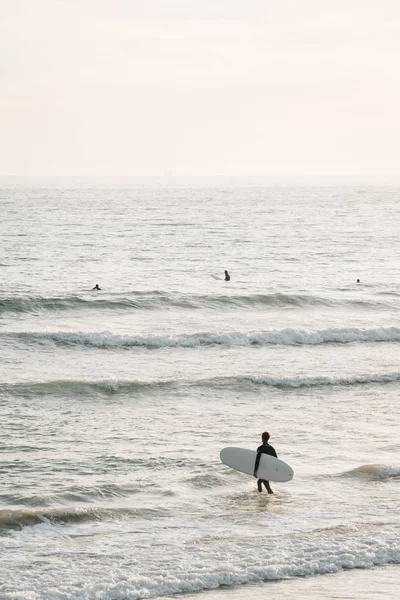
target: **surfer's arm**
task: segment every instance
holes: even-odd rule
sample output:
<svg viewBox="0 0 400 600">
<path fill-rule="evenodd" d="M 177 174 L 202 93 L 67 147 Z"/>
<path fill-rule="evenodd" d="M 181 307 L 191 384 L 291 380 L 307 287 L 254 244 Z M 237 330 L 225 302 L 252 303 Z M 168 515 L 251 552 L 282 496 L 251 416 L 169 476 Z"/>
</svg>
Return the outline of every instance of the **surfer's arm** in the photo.
<svg viewBox="0 0 400 600">
<path fill-rule="evenodd" d="M 257 454 L 255 462 L 253 477 L 257 477 L 257 472 L 261 456 L 261 452 L 257 452 Z"/>
</svg>

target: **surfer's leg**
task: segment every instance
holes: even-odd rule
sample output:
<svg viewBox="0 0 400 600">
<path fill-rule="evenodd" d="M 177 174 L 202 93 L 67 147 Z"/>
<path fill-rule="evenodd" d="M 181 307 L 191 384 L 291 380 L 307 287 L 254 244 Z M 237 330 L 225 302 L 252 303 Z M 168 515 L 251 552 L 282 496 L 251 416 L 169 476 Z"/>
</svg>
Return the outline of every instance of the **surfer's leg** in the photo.
<svg viewBox="0 0 400 600">
<path fill-rule="evenodd" d="M 273 494 L 273 491 L 270 486 L 269 481 L 263 480 L 264 485 L 269 494 Z"/>
<path fill-rule="evenodd" d="M 257 483 L 258 491 L 261 492 L 262 492 L 262 484 L 263 480 L 259 479 L 258 478 Z"/>
</svg>

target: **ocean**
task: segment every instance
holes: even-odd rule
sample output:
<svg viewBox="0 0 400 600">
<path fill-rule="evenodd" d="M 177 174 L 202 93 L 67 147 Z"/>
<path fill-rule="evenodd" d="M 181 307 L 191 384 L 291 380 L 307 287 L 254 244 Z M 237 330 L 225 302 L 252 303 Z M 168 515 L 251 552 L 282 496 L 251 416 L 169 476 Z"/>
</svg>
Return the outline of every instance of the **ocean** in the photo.
<svg viewBox="0 0 400 600">
<path fill-rule="evenodd" d="M 399 186 L 281 186 L 249 181 L 177 181 L 167 178 L 158 182 L 68 180 L 0 182 L 0 475 L 0 600 L 134 600 L 181 596 L 206 600 L 268 598 L 397 599 L 400 595 L 400 474 L 399 407 L 400 373 Z M 225 445 L 256 449 L 266 429 L 279 456 L 294 468 L 294 479 L 287 483 L 272 483 L 274 494 L 258 493 L 255 480 L 223 465 L 218 456 Z M 232 280 L 224 282 L 224 269 L 229 271 Z"/>
</svg>

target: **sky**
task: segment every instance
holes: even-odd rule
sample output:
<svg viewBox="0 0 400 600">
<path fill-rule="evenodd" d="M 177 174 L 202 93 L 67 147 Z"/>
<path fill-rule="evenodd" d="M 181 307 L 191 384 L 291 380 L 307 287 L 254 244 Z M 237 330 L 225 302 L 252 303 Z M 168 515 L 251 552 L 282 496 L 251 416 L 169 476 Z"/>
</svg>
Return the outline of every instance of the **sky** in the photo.
<svg viewBox="0 0 400 600">
<path fill-rule="evenodd" d="M 0 0 L 0 175 L 5 176 L 334 176 L 400 177 L 400 0 Z"/>
</svg>

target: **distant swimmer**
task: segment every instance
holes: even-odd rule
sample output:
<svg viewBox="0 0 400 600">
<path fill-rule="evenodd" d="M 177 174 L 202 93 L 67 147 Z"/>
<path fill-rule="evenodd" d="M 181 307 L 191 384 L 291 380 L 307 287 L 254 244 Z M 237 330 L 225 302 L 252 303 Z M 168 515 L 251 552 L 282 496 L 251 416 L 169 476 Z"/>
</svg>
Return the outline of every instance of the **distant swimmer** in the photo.
<svg viewBox="0 0 400 600">
<path fill-rule="evenodd" d="M 253 476 L 257 479 L 257 472 L 261 458 L 261 454 L 267 454 L 277 458 L 277 454 L 274 448 L 268 443 L 270 435 L 267 431 L 262 434 L 262 445 L 258 447 L 257 452 Z M 269 494 L 274 494 L 270 486 L 269 481 L 261 479 L 258 479 L 257 483 L 258 491 L 262 493 L 262 485 L 263 483 L 266 489 Z"/>
<path fill-rule="evenodd" d="M 357 283 L 360 283 L 360 279 L 357 279 Z"/>
<path fill-rule="evenodd" d="M 97 283 L 92 289 L 92 291 L 96 290 L 97 291 L 101 291 L 101 289 Z"/>
<path fill-rule="evenodd" d="M 230 281 L 230 276 L 227 270 L 225 270 L 224 273 L 225 277 L 224 278 L 225 281 Z"/>
</svg>

